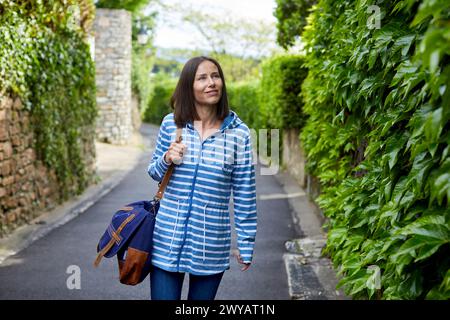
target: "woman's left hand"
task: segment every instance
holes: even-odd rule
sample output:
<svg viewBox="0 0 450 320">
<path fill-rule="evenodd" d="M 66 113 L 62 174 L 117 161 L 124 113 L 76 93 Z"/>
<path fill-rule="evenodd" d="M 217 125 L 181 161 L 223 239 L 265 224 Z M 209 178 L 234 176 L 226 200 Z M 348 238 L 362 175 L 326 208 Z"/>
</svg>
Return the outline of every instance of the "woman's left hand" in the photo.
<svg viewBox="0 0 450 320">
<path fill-rule="evenodd" d="M 241 271 L 245 271 L 249 269 L 251 265 L 251 263 L 244 263 L 240 255 L 241 254 L 237 254 L 236 256 L 238 263 L 243 265 L 243 268 L 242 266 Z"/>
</svg>

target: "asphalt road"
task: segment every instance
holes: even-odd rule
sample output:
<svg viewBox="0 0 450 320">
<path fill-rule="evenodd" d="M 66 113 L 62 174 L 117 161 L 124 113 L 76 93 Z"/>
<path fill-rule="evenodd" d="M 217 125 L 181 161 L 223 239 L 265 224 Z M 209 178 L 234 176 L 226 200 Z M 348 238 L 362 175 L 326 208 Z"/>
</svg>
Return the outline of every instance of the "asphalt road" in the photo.
<svg viewBox="0 0 450 320">
<path fill-rule="evenodd" d="M 93 268 L 93 262 L 96 256 L 96 245 L 107 226 L 113 213 L 125 204 L 144 199 L 149 199 L 155 194 L 157 185 L 148 175 L 146 171 L 151 152 L 141 158 L 138 166 L 127 175 L 121 183 L 82 214 L 60 227 L 55 229 L 20 252 L 4 261 L 0 266 L 0 299 L 113 299 L 117 300 L 134 299 L 149 299 L 150 284 L 148 278 L 142 283 L 136 286 L 127 286 L 119 283 L 116 258 L 108 259 L 104 258 L 98 268 Z M 231 269 L 226 271 L 216 296 L 216 300 L 273 300 L 290 299 L 286 271 L 282 256 L 286 251 L 284 242 L 296 236 L 287 199 L 277 199 L 263 200 L 258 197 L 264 195 L 283 194 L 283 190 L 274 176 L 261 176 L 259 165 L 257 169 L 258 219 L 258 227 L 253 264 L 247 272 L 241 272 L 235 259 L 231 258 Z M 183 300 L 187 297 L 188 276 L 186 276 L 182 296 Z M 236 240 L 233 233 L 233 248 L 235 248 Z"/>
</svg>

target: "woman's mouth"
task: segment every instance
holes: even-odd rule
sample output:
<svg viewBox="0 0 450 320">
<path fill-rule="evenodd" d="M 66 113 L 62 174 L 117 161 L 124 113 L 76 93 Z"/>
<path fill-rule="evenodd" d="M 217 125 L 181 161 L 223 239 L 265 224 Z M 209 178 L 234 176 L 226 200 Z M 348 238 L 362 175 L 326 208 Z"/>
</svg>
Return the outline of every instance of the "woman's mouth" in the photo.
<svg viewBox="0 0 450 320">
<path fill-rule="evenodd" d="M 214 96 L 218 95 L 219 91 L 218 93 L 218 90 L 214 90 L 210 91 L 206 92 L 205 91 L 206 95 L 210 96 Z"/>
</svg>

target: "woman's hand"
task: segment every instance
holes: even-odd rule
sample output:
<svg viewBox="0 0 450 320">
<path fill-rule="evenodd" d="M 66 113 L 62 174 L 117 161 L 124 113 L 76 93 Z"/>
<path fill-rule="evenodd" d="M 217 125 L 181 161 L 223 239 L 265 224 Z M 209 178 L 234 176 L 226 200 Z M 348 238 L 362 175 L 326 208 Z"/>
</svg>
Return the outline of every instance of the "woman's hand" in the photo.
<svg viewBox="0 0 450 320">
<path fill-rule="evenodd" d="M 186 145 L 180 142 L 172 142 L 164 156 L 164 160 L 168 163 L 171 164 L 172 162 L 176 164 L 180 164 L 182 160 L 184 154 L 187 149 Z"/>
<path fill-rule="evenodd" d="M 241 254 L 237 254 L 236 256 L 238 263 L 243 265 L 243 268 L 242 266 L 241 271 L 245 271 L 249 269 L 251 265 L 251 263 L 244 263 L 240 255 Z"/>
</svg>

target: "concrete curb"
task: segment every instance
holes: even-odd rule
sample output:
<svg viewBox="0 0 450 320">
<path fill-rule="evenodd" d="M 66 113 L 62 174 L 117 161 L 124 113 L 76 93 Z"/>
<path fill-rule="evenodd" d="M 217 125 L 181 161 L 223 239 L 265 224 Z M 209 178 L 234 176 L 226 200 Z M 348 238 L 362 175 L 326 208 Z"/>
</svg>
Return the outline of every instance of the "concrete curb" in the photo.
<svg viewBox="0 0 450 320">
<path fill-rule="evenodd" d="M 144 142 L 144 137 L 139 133 L 133 137 L 132 146 L 107 146 L 100 143 L 96 143 L 97 149 L 97 174 L 100 178 L 100 182 L 87 188 L 82 195 L 76 197 L 35 218 L 29 223 L 18 228 L 5 238 L 0 239 L 0 265 L 10 256 L 16 254 L 47 234 L 54 229 L 65 224 L 84 212 L 108 193 L 122 181 L 127 174 L 135 168 L 141 159 L 147 152 L 143 146 Z M 121 154 L 125 148 L 127 151 L 126 158 L 127 162 L 115 161 L 111 161 L 111 154 L 117 149 Z"/>
</svg>

